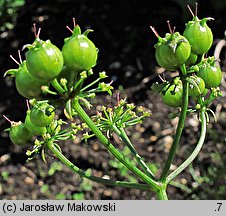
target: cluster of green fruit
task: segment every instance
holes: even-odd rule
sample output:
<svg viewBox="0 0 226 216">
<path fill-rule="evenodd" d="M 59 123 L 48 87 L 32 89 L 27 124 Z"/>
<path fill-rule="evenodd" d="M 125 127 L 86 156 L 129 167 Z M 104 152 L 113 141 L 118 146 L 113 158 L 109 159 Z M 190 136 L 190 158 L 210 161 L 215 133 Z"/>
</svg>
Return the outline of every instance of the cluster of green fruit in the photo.
<svg viewBox="0 0 226 216">
<path fill-rule="evenodd" d="M 183 35 L 178 32 L 174 32 L 169 25 L 170 33 L 167 33 L 164 38 L 160 37 L 156 31 L 153 27 L 151 27 L 153 31 L 158 38 L 158 42 L 155 46 L 156 50 L 155 56 L 157 61 L 159 65 L 169 71 L 174 71 L 180 69 L 181 67 L 185 67 L 189 78 L 189 95 L 195 98 L 199 97 L 201 95 L 206 96 L 208 89 L 215 88 L 219 86 L 221 82 L 222 77 L 222 73 L 220 68 L 215 65 L 215 59 L 212 57 L 204 58 L 204 56 L 208 51 L 212 45 L 213 41 L 213 35 L 211 30 L 206 23 L 207 21 L 213 18 L 204 18 L 201 20 L 195 15 L 193 13 L 193 19 L 187 23 Z M 177 77 L 171 82 L 167 83 L 164 87 L 161 92 L 162 98 L 165 104 L 173 107 L 177 107 L 181 106 L 183 93 L 183 89 L 181 80 Z"/>
<path fill-rule="evenodd" d="M 73 86 L 75 80 L 71 80 L 72 77 L 82 71 L 86 71 L 95 66 L 97 61 L 98 51 L 97 49 L 91 40 L 86 37 L 91 30 L 90 29 L 86 30 L 82 35 L 81 30 L 77 24 L 74 24 L 74 28 L 72 32 L 72 36 L 64 40 L 62 51 L 54 45 L 48 40 L 44 41 L 39 38 L 40 28 L 37 34 L 35 28 L 34 29 L 36 40 L 31 44 L 25 45 L 24 48 L 28 48 L 28 52 L 26 54 L 26 59 L 23 63 L 20 56 L 20 64 L 16 61 L 20 67 L 17 69 L 11 69 L 6 72 L 5 75 L 10 75 L 15 76 L 15 80 L 17 91 L 18 89 L 19 94 L 27 98 L 39 98 L 43 91 L 43 86 L 50 86 L 50 83 L 55 79 L 59 80 L 66 77 L 69 87 Z"/>
<path fill-rule="evenodd" d="M 79 26 L 74 22 L 74 28 L 72 31 L 68 26 L 67 28 L 72 32 L 72 36 L 64 40 L 62 51 L 54 45 L 48 40 L 44 41 L 40 39 L 40 29 L 36 32 L 36 27 L 34 24 L 35 41 L 31 44 L 25 45 L 24 48 L 28 48 L 26 55 L 26 60 L 22 61 L 19 51 L 19 56 L 20 62 L 19 62 L 11 56 L 12 59 L 19 65 L 19 69 L 11 69 L 6 72 L 5 75 L 11 75 L 11 77 L 15 77 L 16 88 L 20 95 L 29 99 L 36 99 L 33 107 L 27 111 L 25 122 L 14 122 L 9 120 L 11 124 L 9 131 L 9 135 L 12 142 L 20 146 L 25 144 L 35 136 L 42 136 L 46 134 L 53 135 L 59 132 L 61 128 L 58 121 L 54 120 L 55 112 L 55 108 L 50 104 L 48 100 L 45 100 L 44 94 L 51 92 L 45 90 L 49 88 L 51 84 L 54 87 L 55 83 L 61 88 L 66 84 L 65 92 L 64 92 L 68 99 L 73 96 L 71 94 L 77 81 L 76 76 L 77 78 L 82 71 L 87 71 L 96 65 L 98 51 L 92 41 L 87 37 L 88 33 L 93 30 L 88 29 L 82 34 Z M 60 86 L 62 78 L 65 82 L 64 85 Z"/>
<path fill-rule="evenodd" d="M 24 123 L 20 121 L 16 122 L 10 121 L 11 125 L 10 129 L 9 130 L 9 134 L 11 141 L 15 144 L 20 146 L 24 145 L 29 141 L 35 136 L 43 135 L 47 133 L 51 134 L 52 135 L 58 133 L 61 129 L 60 123 L 59 125 L 57 121 L 58 120 L 54 120 L 55 112 L 55 108 L 47 103 L 48 102 L 42 101 L 44 102 L 37 103 L 32 109 L 28 109 Z"/>
</svg>

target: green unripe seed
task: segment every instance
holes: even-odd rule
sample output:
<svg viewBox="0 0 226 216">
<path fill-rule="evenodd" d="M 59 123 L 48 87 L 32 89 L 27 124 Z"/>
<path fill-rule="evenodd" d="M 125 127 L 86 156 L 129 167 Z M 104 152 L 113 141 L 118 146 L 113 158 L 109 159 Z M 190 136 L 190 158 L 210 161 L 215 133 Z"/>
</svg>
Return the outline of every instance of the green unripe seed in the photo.
<svg viewBox="0 0 226 216">
<path fill-rule="evenodd" d="M 221 69 L 217 66 L 213 64 L 205 63 L 200 67 L 200 68 L 198 72 L 197 71 L 197 75 L 203 79 L 205 83 L 206 88 L 210 89 L 212 87 L 218 87 L 220 85 L 222 78 L 222 74 Z"/>
<path fill-rule="evenodd" d="M 16 88 L 20 95 L 21 95 L 26 98 L 32 99 L 33 98 L 40 98 L 42 92 L 41 87 L 43 86 L 47 86 L 50 84 L 46 81 L 41 81 L 35 78 L 28 70 L 26 65 L 26 61 L 23 61 L 19 66 L 19 68 L 17 69 L 11 69 L 6 72 L 5 75 L 11 75 L 16 78 L 15 79 Z"/>
<path fill-rule="evenodd" d="M 195 64 L 197 60 L 198 56 L 192 53 L 190 53 L 190 55 L 185 64 L 187 65 L 185 66 L 190 66 Z"/>
<path fill-rule="evenodd" d="M 28 141 L 32 139 L 32 134 L 27 128 L 25 124 L 21 122 L 13 122 L 11 128 L 10 126 L 9 136 L 12 142 L 13 143 L 19 146 L 21 146 L 26 145 Z"/>
<path fill-rule="evenodd" d="M 92 41 L 87 38 L 86 36 L 82 35 L 77 35 L 79 36 L 72 37 L 66 41 L 63 47 L 62 51 L 65 63 L 65 65 L 73 71 L 79 71 L 88 70 L 96 65 L 97 57 L 97 50 L 95 46 Z"/>
<path fill-rule="evenodd" d="M 177 31 L 176 33 L 170 34 L 166 34 L 165 38 L 159 38 L 159 42 L 155 45 L 156 50 L 155 54 L 156 60 L 160 66 L 168 70 L 173 71 L 177 70 L 178 68 L 186 62 L 190 55 L 191 49 L 190 45 L 187 39 L 179 34 Z"/>
<path fill-rule="evenodd" d="M 163 102 L 167 105 L 173 107 L 178 107 L 182 104 L 183 90 L 182 82 L 180 81 L 181 82 L 176 85 L 174 84 L 169 84 L 164 87 L 161 94 Z"/>
<path fill-rule="evenodd" d="M 43 41 L 39 39 L 36 39 L 36 40 L 33 45 L 30 46 L 28 51 L 26 55 L 26 64 L 29 72 L 35 77 L 40 80 L 50 81 L 57 77 L 58 75 L 61 71 L 63 67 L 63 57 L 61 51 L 54 45 L 49 41 L 51 40 Z"/>
<path fill-rule="evenodd" d="M 96 65 L 96 63 L 98 55 L 98 50 L 92 41 L 87 37 L 88 33 L 93 31 L 91 29 L 87 29 L 84 33 L 81 33 L 81 29 L 80 29 L 79 25 L 75 25 L 73 32 L 71 37 L 65 39 L 65 43 L 62 49 L 62 53 L 64 58 L 65 66 L 71 71 L 75 73 L 78 73 L 83 71 L 87 71 Z"/>
<path fill-rule="evenodd" d="M 47 131 L 45 127 L 40 127 L 34 124 L 33 123 L 30 118 L 30 111 L 31 110 L 27 111 L 27 114 L 25 120 L 25 124 L 28 130 L 34 135 L 42 135 L 46 133 Z"/>
<path fill-rule="evenodd" d="M 205 90 L 205 83 L 203 79 L 197 76 L 194 76 L 193 83 L 194 81 L 196 85 L 195 85 L 191 83 L 189 85 L 189 95 L 193 97 L 197 97 L 201 95 L 202 95 Z"/>
<path fill-rule="evenodd" d="M 30 119 L 32 123 L 40 127 L 45 127 L 49 125 L 54 119 L 55 114 L 54 109 L 55 108 L 47 103 L 44 103 L 38 106 L 33 107 L 30 113 Z"/>
<path fill-rule="evenodd" d="M 195 15 L 193 19 L 193 20 L 188 22 L 186 25 L 186 26 L 185 30 L 183 34 L 187 39 L 191 45 L 191 49 L 192 53 L 197 54 L 203 54 L 207 52 L 210 48 L 212 46 L 213 40 L 213 35 L 211 29 L 207 26 L 206 21 L 210 20 L 212 18 L 205 18 L 201 20 L 199 20 Z"/>
</svg>

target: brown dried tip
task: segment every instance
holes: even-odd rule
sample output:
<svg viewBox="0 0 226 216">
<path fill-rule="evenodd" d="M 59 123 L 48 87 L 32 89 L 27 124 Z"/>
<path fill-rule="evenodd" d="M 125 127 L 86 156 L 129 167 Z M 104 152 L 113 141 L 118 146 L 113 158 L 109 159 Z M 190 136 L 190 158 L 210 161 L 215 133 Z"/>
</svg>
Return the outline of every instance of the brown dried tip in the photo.
<svg viewBox="0 0 226 216">
<path fill-rule="evenodd" d="M 39 38 L 40 34 L 41 28 L 38 29 L 38 33 L 37 30 L 36 23 L 33 23 L 33 30 L 35 37 L 35 38 Z"/>
<path fill-rule="evenodd" d="M 157 38 L 159 37 L 159 35 L 153 26 L 150 26 L 151 29 Z"/>
<path fill-rule="evenodd" d="M 30 106 L 29 101 L 30 100 L 26 99 L 26 105 L 28 110 L 30 110 Z"/>
<path fill-rule="evenodd" d="M 189 5 L 187 5 L 187 9 L 188 8 L 190 12 L 193 17 L 195 16 Z"/>
<path fill-rule="evenodd" d="M 167 81 L 163 78 L 162 77 L 162 76 L 158 74 L 159 79 L 163 82 Z"/>
<path fill-rule="evenodd" d="M 20 64 L 11 54 L 10 57 L 17 65 L 21 65 Z"/>
<path fill-rule="evenodd" d="M 41 28 L 39 28 L 38 31 L 36 38 L 39 38 L 41 30 Z"/>
<path fill-rule="evenodd" d="M 116 93 L 116 97 L 117 105 L 118 107 L 120 100 L 120 93 Z"/>
<path fill-rule="evenodd" d="M 20 50 L 18 50 L 18 54 L 21 65 L 22 64 L 22 60 Z"/>
<path fill-rule="evenodd" d="M 175 33 L 176 27 L 174 25 L 173 32 L 174 33 Z"/>
<path fill-rule="evenodd" d="M 73 30 L 68 26 L 66 26 L 67 29 L 72 33 L 73 33 Z"/>
<path fill-rule="evenodd" d="M 112 79 L 109 84 L 108 82 L 108 85 L 110 85 L 114 82 L 113 81 Z"/>
<path fill-rule="evenodd" d="M 197 16 L 198 10 L 198 3 L 196 2 L 195 12 L 195 16 Z"/>
<path fill-rule="evenodd" d="M 4 115 L 2 116 L 11 124 L 14 122 L 12 121 L 7 117 Z"/>
<path fill-rule="evenodd" d="M 37 36 L 37 34 L 36 23 L 33 23 L 33 31 L 36 38 Z"/>
<path fill-rule="evenodd" d="M 76 23 L 74 16 L 73 19 L 73 24 L 74 28 L 75 28 L 77 24 Z"/>
<path fill-rule="evenodd" d="M 171 21 L 167 20 L 168 27 L 171 34 L 173 34 L 173 31 L 171 27 L 170 22 Z"/>
</svg>

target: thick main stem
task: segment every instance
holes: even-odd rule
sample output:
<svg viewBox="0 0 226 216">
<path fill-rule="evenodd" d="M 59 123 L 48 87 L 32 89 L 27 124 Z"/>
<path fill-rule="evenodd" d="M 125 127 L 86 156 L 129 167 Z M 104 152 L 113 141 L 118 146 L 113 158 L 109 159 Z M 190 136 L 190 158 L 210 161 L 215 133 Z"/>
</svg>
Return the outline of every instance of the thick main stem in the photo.
<svg viewBox="0 0 226 216">
<path fill-rule="evenodd" d="M 174 171 L 166 178 L 166 182 L 167 184 L 182 172 L 185 168 L 189 166 L 194 159 L 196 158 L 200 151 L 204 143 L 205 138 L 206 134 L 206 123 L 205 108 L 204 106 L 201 110 L 200 114 L 201 124 L 201 131 L 199 140 L 196 147 L 188 158 Z"/>
<path fill-rule="evenodd" d="M 187 109 L 188 105 L 188 81 L 185 79 L 182 80 L 183 86 L 183 92 L 182 107 L 176 132 L 173 143 L 171 147 L 170 152 L 163 170 L 162 174 L 160 178 L 161 181 L 165 181 L 167 175 L 173 160 L 179 143 L 180 141 L 184 126 L 186 118 Z"/>
<path fill-rule="evenodd" d="M 167 197 L 166 189 L 165 188 L 160 190 L 155 194 L 157 194 L 157 198 L 160 200 L 168 200 L 168 195 Z"/>
<path fill-rule="evenodd" d="M 137 189 L 146 190 L 151 190 L 150 186 L 143 184 L 129 182 L 123 181 L 114 181 L 97 177 L 86 172 L 82 170 L 76 166 L 70 161 L 60 152 L 58 148 L 56 148 L 54 144 L 52 142 L 48 142 L 47 145 L 48 149 L 50 149 L 60 160 L 60 161 L 73 171 L 83 177 L 93 181 L 107 185 L 114 186 L 124 187 Z"/>
<path fill-rule="evenodd" d="M 108 140 L 97 127 L 79 104 L 78 99 L 76 99 L 74 108 L 78 114 L 82 119 L 88 126 L 96 136 L 101 142 L 109 151 L 112 154 L 123 164 L 132 172 L 139 178 L 151 186 L 154 191 L 158 191 L 161 187 L 161 183 L 157 182 L 148 176 L 136 167 L 118 151 Z"/>
</svg>

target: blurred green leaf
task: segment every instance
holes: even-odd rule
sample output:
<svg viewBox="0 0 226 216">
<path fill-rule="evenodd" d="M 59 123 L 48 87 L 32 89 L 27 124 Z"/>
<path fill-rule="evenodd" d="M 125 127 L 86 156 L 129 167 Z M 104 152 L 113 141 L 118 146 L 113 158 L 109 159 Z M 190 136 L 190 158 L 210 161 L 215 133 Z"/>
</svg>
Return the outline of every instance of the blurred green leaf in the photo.
<svg viewBox="0 0 226 216">
<path fill-rule="evenodd" d="M 0 31 L 3 32 L 7 30 L 13 29 L 14 27 L 15 21 L 18 15 L 18 11 L 20 7 L 21 7 L 25 4 L 25 0 L 1 0 L 0 3 Z"/>
<path fill-rule="evenodd" d="M 84 200 L 85 198 L 85 197 L 84 193 L 76 193 L 72 195 L 72 199 L 75 200 Z"/>
</svg>

